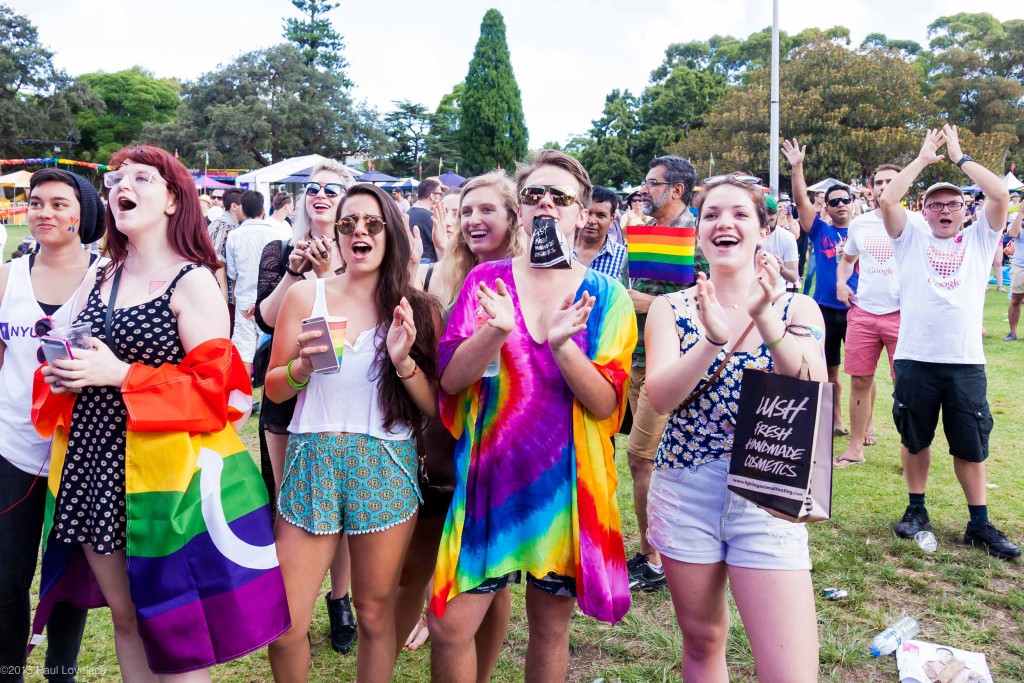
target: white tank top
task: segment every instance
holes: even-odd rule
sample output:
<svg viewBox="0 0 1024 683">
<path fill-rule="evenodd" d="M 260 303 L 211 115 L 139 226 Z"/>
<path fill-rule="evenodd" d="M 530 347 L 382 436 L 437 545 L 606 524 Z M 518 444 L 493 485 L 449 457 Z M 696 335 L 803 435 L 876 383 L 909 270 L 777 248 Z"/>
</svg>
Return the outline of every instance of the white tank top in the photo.
<svg viewBox="0 0 1024 683">
<path fill-rule="evenodd" d="M 364 330 L 354 341 L 347 335 L 339 373 L 331 374 L 313 374 L 306 389 L 298 393 L 296 408 L 288 430 L 293 433 L 342 432 L 356 434 L 365 434 L 384 440 L 405 440 L 413 437 L 410 426 L 400 426 L 396 432 L 387 432 L 382 425 L 383 418 L 379 405 L 379 389 L 377 381 L 372 379 L 377 329 Z M 315 298 L 310 317 L 329 316 L 326 301 L 324 279 L 317 279 Z"/>
<path fill-rule="evenodd" d="M 49 440 L 40 439 L 31 421 L 33 374 L 40 364 L 37 359 L 39 340 L 34 331 L 35 323 L 45 316 L 32 287 L 29 256 L 12 261 L 3 300 L 0 304 L 0 336 L 6 347 L 0 374 L 0 455 L 18 469 L 31 474 L 48 475 Z M 82 289 L 81 284 L 69 301 L 64 303 L 51 317 L 55 328 L 69 325 Z M 101 263 L 99 258 L 90 268 L 83 281 L 92 284 L 96 267 Z"/>
</svg>

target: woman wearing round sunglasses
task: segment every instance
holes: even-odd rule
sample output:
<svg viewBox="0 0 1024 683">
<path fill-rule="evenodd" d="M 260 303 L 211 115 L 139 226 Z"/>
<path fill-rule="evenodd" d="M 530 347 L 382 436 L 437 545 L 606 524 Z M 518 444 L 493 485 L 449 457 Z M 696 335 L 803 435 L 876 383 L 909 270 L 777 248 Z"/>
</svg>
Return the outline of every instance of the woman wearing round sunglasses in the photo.
<svg viewBox="0 0 1024 683">
<path fill-rule="evenodd" d="M 358 681 L 389 679 L 397 654 L 394 612 L 400 572 L 420 501 L 414 436 L 424 415 L 436 415 L 436 333 L 441 319 L 434 300 L 410 286 L 410 235 L 395 202 L 382 190 L 369 184 L 354 185 L 341 200 L 337 245 L 348 267 L 341 276 L 296 284 L 287 294 L 279 312 L 265 393 L 278 403 L 297 396 L 278 501 L 276 536 L 293 628 L 270 646 L 270 659 L 276 680 L 305 680 L 309 670 L 310 649 L 306 636 L 319 588 L 342 539 L 347 538 L 352 560 L 353 597 L 359 616 Z M 321 331 L 303 331 L 304 319 L 344 317 L 343 339 L 320 337 Z M 314 373 L 314 356 L 337 356 L 339 370 L 331 373 Z"/>
<path fill-rule="evenodd" d="M 241 414 L 229 405 L 229 394 L 249 390 L 244 367 L 230 343 L 228 313 L 213 273 L 219 267 L 189 171 L 165 150 L 143 145 L 118 150 L 103 181 L 110 190 L 106 216 L 109 263 L 92 288 L 76 321 L 90 324 L 92 350 L 74 350 L 74 359 L 56 360 L 41 370 L 50 391 L 36 391 L 35 428 L 55 430 L 53 459 L 62 464 L 59 480 L 51 476 L 50 488 L 57 493 L 46 554 L 56 547 L 55 557 L 77 556 L 79 546 L 111 612 L 121 677 L 126 680 L 153 680 L 156 669 L 164 680 L 209 681 L 207 667 L 250 651 L 280 633 L 280 607 L 260 599 L 275 594 L 272 580 L 244 606 L 225 600 L 215 616 L 197 618 L 194 609 L 180 612 L 168 624 L 161 607 L 169 602 L 197 600 L 194 575 L 180 569 L 186 557 L 202 556 L 203 582 L 223 581 L 237 567 L 223 554 L 187 545 L 190 515 L 171 502 L 180 477 L 187 483 L 195 471 L 178 471 L 191 455 L 192 440 L 231 429 L 225 423 Z M 189 632 L 189 643 L 224 642 L 223 625 L 243 613 L 251 622 L 223 648 L 191 648 L 167 636 L 176 630 Z M 228 501 L 258 510 L 260 501 L 247 496 L 254 473 L 242 466 L 233 472 L 237 485 Z M 252 542 L 271 531 L 257 515 L 249 531 Z M 158 469 L 153 460 L 156 450 L 163 459 Z M 168 497 L 162 506 L 148 495 Z M 65 393 L 80 390 L 73 402 Z"/>
<path fill-rule="evenodd" d="M 474 645 L 475 633 L 497 596 L 519 579 L 527 582 L 526 609 L 530 633 L 525 665 L 526 680 L 566 680 L 569 650 L 569 622 L 577 601 L 583 613 L 612 623 L 622 618 L 629 606 L 628 580 L 615 491 L 617 485 L 611 440 L 623 417 L 631 355 L 636 342 L 635 314 L 627 291 L 616 280 L 582 266 L 569 255 L 564 268 L 547 268 L 546 252 L 479 264 L 468 275 L 454 303 L 440 347 L 442 420 L 458 441 L 455 450 L 456 486 L 438 553 L 429 626 L 432 640 L 431 669 L 434 680 L 475 681 L 479 665 Z M 565 244 L 585 225 L 592 186 L 586 171 L 574 158 L 546 149 L 517 173 L 520 218 L 529 234 L 554 222 Z M 496 356 L 500 356 L 496 372 L 487 370 Z"/>
<path fill-rule="evenodd" d="M 436 264 L 427 264 L 426 290 L 438 298 L 446 313 L 450 311 L 469 273 L 477 264 L 518 257 L 525 249 L 524 231 L 519 227 L 518 207 L 514 184 L 504 172 L 498 171 L 478 176 L 467 182 L 455 197 L 456 225 L 442 259 Z M 431 419 L 424 430 L 422 458 L 426 477 L 423 493 L 424 503 L 421 507 L 403 571 L 396 617 L 396 631 L 399 635 L 410 634 L 407 644 L 412 650 L 418 648 L 427 638 L 426 614 L 417 622 L 424 605 L 424 595 L 433 572 L 437 551 L 454 488 L 453 464 L 456 441 L 440 419 Z M 502 591 L 492 604 L 475 639 L 477 655 L 477 681 L 488 681 L 498 658 L 507 628 L 511 604 L 508 591 Z"/>
<path fill-rule="evenodd" d="M 289 242 L 273 241 L 266 246 L 261 258 L 255 317 L 256 322 L 263 332 L 270 335 L 274 334 L 280 307 L 288 290 L 295 284 L 304 280 L 331 277 L 344 271 L 345 263 L 338 246 L 335 226 L 339 207 L 347 189 L 354 182 L 347 168 L 336 160 L 327 159 L 316 165 L 295 204 L 293 219 L 293 238 Z M 261 460 L 264 464 L 264 475 L 273 500 L 280 484 L 291 420 L 295 406 L 294 398 L 277 404 L 265 396 L 260 410 Z M 347 543 L 343 540 L 331 570 L 331 590 L 325 597 L 330 619 L 331 645 L 338 652 L 347 653 L 357 638 L 357 629 L 348 593 L 351 579 Z"/>
<path fill-rule="evenodd" d="M 33 373 L 41 362 L 39 338 L 71 323 L 78 299 L 94 275 L 99 260 L 81 248 L 100 239 L 103 229 L 101 200 L 90 182 L 75 173 L 47 168 L 31 175 L 27 218 L 31 234 L 40 251 L 0 267 L 0 414 L 4 415 L 0 432 L 0 548 L 5 548 L 0 564 L 0 670 L 15 671 L 25 665 L 25 647 L 29 632 L 29 592 L 36 566 L 43 522 L 49 460 L 49 442 L 36 435 L 31 419 Z M 87 612 L 61 602 L 48 619 L 46 668 L 73 676 Z"/>
</svg>

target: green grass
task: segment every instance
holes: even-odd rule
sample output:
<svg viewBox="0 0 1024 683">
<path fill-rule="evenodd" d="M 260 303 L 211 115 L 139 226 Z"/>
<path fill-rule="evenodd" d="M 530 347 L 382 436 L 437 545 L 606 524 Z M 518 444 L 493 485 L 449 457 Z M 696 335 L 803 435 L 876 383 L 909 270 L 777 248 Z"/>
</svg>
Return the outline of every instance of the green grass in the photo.
<svg viewBox="0 0 1024 683">
<path fill-rule="evenodd" d="M 27 225 L 6 225 L 7 239 L 4 249 L 3 261 L 9 259 L 26 235 L 30 233 Z"/>
<path fill-rule="evenodd" d="M 1024 591 L 1020 564 L 999 561 L 958 543 L 967 519 L 966 504 L 952 471 L 941 429 L 933 448 L 933 468 L 929 488 L 929 507 L 940 550 L 925 556 L 914 543 L 897 539 L 889 527 L 901 515 L 907 499 L 899 462 L 899 440 L 891 421 L 891 384 L 884 360 L 880 365 L 875 423 L 879 444 L 866 450 L 867 464 L 835 472 L 834 519 L 809 526 L 820 636 L 820 680 L 840 682 L 895 681 L 897 672 L 892 658 L 872 659 L 866 649 L 874 634 L 905 613 L 920 620 L 923 639 L 986 653 L 996 681 L 1024 680 Z M 598 678 L 625 683 L 679 681 L 680 638 L 667 592 L 637 595 L 624 621 L 613 627 L 577 614 L 572 621 L 569 680 L 588 682 Z M 988 295 L 986 311 L 989 398 L 995 419 L 989 463 L 989 502 L 993 520 L 1013 541 L 1024 542 L 1024 449 L 1017 437 L 1024 414 L 1019 397 L 1021 381 L 1019 356 L 1024 345 L 999 341 L 1006 331 L 1006 294 L 992 292 Z M 109 615 L 105 609 L 91 612 L 82 652 L 80 681 L 118 680 Z M 328 646 L 326 611 L 321 599 L 314 614 L 312 681 L 354 680 L 354 655 L 339 656 Z M 494 681 L 521 681 L 527 636 L 521 586 L 513 588 L 513 619 Z M 733 604 L 727 656 L 733 681 L 756 681 L 749 645 Z M 271 680 L 265 651 L 215 668 L 213 680 L 234 682 Z M 621 440 L 618 448 L 619 493 L 627 555 L 636 551 L 637 535 L 629 475 Z M 429 680 L 428 648 L 402 653 L 393 680 L 415 682 Z M 832 603 L 821 598 L 821 588 L 840 585 L 851 593 L 847 600 Z M 255 425 L 251 420 L 242 435 L 255 454 Z M 42 668 L 43 651 L 35 651 L 29 665 Z M 836 439 L 837 454 L 846 447 L 847 439 Z M 846 381 L 842 401 L 847 402 L 849 385 Z"/>
</svg>

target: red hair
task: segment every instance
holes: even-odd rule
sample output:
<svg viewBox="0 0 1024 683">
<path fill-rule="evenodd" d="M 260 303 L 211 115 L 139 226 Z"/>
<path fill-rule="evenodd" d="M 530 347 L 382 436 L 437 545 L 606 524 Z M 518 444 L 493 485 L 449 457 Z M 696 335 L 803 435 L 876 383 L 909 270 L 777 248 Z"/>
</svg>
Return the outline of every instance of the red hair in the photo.
<svg viewBox="0 0 1024 683">
<path fill-rule="evenodd" d="M 143 145 L 123 148 L 112 155 L 109 165 L 110 169 L 116 169 L 129 161 L 154 167 L 167 184 L 167 188 L 175 198 L 177 210 L 169 217 L 168 239 L 173 250 L 185 260 L 203 265 L 215 272 L 220 266 L 216 252 L 208 233 L 193 179 L 187 168 L 165 150 L 152 146 Z M 126 260 L 128 252 L 128 238 L 117 229 L 112 210 L 112 206 L 108 205 L 105 216 L 106 224 L 105 252 L 111 261 L 110 273 Z"/>
</svg>

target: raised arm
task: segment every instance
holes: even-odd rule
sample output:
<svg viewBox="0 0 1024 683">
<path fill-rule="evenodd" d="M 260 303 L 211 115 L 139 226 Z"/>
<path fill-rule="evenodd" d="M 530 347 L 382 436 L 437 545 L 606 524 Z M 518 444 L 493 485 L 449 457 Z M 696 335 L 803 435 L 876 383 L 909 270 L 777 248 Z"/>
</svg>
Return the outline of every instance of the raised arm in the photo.
<svg viewBox="0 0 1024 683">
<path fill-rule="evenodd" d="M 998 176 L 971 158 L 961 164 L 964 154 L 961 150 L 957 127 L 946 124 L 943 129 L 950 161 L 960 165 L 961 170 L 980 188 L 987 198 L 985 209 L 990 228 L 994 231 L 1001 231 L 1006 224 L 1009 201 L 1009 191 Z"/>
<path fill-rule="evenodd" d="M 793 198 L 798 210 L 800 227 L 805 232 L 811 232 L 816 212 L 807 195 L 807 187 L 803 172 L 803 164 L 806 154 L 806 145 L 801 147 L 796 139 L 783 141 L 782 150 L 790 164 L 792 171 L 792 190 Z"/>
<path fill-rule="evenodd" d="M 1022 210 L 1017 212 L 1016 216 L 1012 224 L 1007 231 L 1008 236 L 1016 240 L 1020 235 L 1022 223 L 1022 218 L 1024 218 L 1024 210 Z"/>
<path fill-rule="evenodd" d="M 946 141 L 943 131 L 929 130 L 926 135 L 918 157 L 903 169 L 884 189 L 879 201 L 879 209 L 886 232 L 894 239 L 898 239 L 902 234 L 907 224 L 907 215 L 901 205 L 902 200 L 915 180 L 928 165 L 942 160 L 945 157 L 937 152 Z"/>
</svg>

